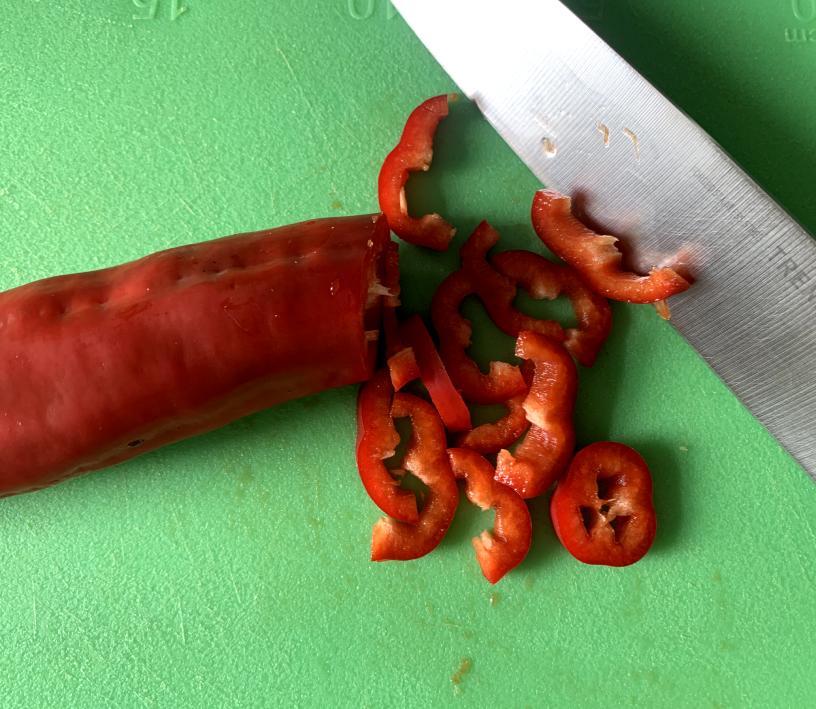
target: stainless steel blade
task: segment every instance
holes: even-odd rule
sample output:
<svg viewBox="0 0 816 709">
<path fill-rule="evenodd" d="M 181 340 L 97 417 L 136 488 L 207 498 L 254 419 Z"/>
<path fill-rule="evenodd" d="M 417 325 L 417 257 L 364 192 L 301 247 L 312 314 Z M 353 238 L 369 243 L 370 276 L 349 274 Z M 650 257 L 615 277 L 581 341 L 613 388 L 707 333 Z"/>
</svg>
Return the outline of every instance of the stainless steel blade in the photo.
<svg viewBox="0 0 816 709">
<path fill-rule="evenodd" d="M 636 245 L 636 265 L 644 269 L 680 254 L 698 279 L 691 291 L 672 299 L 672 322 L 758 418 L 816 480 L 816 242 L 726 155 L 700 127 L 683 114 L 557 0 L 392 0 L 399 12 L 465 93 L 542 182 L 574 195 L 582 194 L 590 218 Z"/>
</svg>

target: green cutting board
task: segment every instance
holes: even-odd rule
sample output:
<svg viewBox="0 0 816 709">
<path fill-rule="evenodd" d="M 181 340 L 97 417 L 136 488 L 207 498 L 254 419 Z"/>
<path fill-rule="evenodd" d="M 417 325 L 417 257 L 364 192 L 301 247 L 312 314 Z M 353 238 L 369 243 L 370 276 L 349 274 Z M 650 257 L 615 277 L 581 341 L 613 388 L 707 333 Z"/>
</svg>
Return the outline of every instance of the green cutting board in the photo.
<svg viewBox="0 0 816 709">
<path fill-rule="evenodd" d="M 580 443 L 610 438 L 637 446 L 653 467 L 660 532 L 651 554 L 630 569 L 580 566 L 555 541 L 544 500 L 533 503 L 535 541 L 528 560 L 494 589 L 481 578 L 468 539 L 492 520 L 464 505 L 448 537 L 434 554 L 417 562 L 375 565 L 367 560 L 370 528 L 379 515 L 358 482 L 353 458 L 355 389 L 349 388 L 281 406 L 210 434 L 41 492 L 0 501 L 0 701 L 3 706 L 610 706 L 805 706 L 816 697 L 816 603 L 816 487 L 674 330 L 647 307 L 615 307 L 615 331 L 595 368 L 583 371 L 577 421 Z M 5 0 L 0 30 L 0 287 L 119 263 L 162 248 L 314 217 L 375 211 L 377 170 L 409 110 L 424 97 L 456 88 L 385 0 L 106 0 Z M 812 232 L 816 231 L 813 157 L 816 153 L 816 1 L 571 0 L 572 7 L 719 141 Z M 412 198 L 449 216 L 465 235 L 482 217 L 495 222 L 508 246 L 535 246 L 526 215 L 537 181 L 471 107 L 461 106 L 441 130 L 436 169 L 412 184 Z M 426 309 L 432 291 L 456 258 L 403 249 L 406 312 Z M 476 349 L 508 354 L 511 345 L 473 314 L 484 329 Z"/>
</svg>

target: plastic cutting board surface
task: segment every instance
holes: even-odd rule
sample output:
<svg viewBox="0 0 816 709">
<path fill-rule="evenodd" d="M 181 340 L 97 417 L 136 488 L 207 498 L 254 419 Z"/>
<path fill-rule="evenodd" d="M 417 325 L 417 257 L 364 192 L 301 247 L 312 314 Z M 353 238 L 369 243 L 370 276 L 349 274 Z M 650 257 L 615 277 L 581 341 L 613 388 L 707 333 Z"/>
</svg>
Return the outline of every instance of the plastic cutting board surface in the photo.
<svg viewBox="0 0 816 709">
<path fill-rule="evenodd" d="M 816 602 L 816 488 L 680 337 L 649 308 L 615 306 L 615 331 L 594 369 L 582 371 L 577 420 L 580 443 L 609 438 L 635 445 L 652 465 L 660 530 L 653 550 L 640 564 L 621 570 L 581 566 L 561 549 L 551 530 L 545 500 L 533 503 L 535 542 L 527 562 L 493 589 L 481 578 L 468 538 L 492 522 L 465 504 L 440 550 L 416 563 L 374 565 L 367 560 L 370 528 L 379 515 L 362 490 L 353 462 L 355 389 L 343 389 L 276 408 L 205 436 L 42 492 L 0 501 L 0 706 L 461 706 L 804 706 L 816 697 Z M 407 112 L 421 99 L 456 88 L 385 0 L 223 1 L 207 0 L 7 1 L 0 30 L 0 287 L 120 263 L 162 248 L 322 216 L 376 211 L 375 181 L 381 160 L 396 140 Z M 816 147 L 816 2 L 754 0 L 734 4 L 704 0 L 572 0 L 570 4 L 622 54 L 697 120 L 813 233 L 816 229 L 813 182 Z M 445 213 L 465 235 L 484 217 L 501 230 L 506 246 L 536 247 L 526 216 L 537 181 L 471 107 L 463 106 L 440 129 L 435 170 L 411 183 L 416 204 Z M 403 248 L 405 311 L 424 311 L 438 282 L 455 263 L 455 253 L 440 256 Z M 478 352 L 508 355 L 512 345 L 475 312 Z"/>
</svg>

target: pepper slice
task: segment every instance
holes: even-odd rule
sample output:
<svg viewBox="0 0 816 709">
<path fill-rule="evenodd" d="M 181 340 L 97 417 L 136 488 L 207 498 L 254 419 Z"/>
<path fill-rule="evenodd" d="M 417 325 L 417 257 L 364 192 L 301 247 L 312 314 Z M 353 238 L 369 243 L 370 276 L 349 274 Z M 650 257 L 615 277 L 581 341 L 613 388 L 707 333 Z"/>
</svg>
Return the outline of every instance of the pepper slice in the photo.
<svg viewBox="0 0 816 709">
<path fill-rule="evenodd" d="M 511 398 L 502 404 L 507 407 L 508 411 L 506 415 L 494 422 L 482 424 L 463 434 L 457 439 L 457 445 L 463 448 L 467 448 L 484 455 L 489 455 L 497 453 L 502 449 L 510 446 L 526 433 L 530 425 L 523 407 L 526 393 Z"/>
<path fill-rule="evenodd" d="M 471 428 L 470 413 L 461 395 L 452 382 L 443 362 L 430 335 L 421 318 L 416 314 L 403 323 L 401 333 L 413 350 L 421 379 L 445 425 L 450 431 L 465 431 Z"/>
<path fill-rule="evenodd" d="M 390 518 L 381 518 L 373 527 L 371 554 L 372 561 L 407 560 L 421 557 L 433 550 L 443 538 L 454 516 L 458 503 L 458 490 L 446 451 L 446 434 L 441 420 L 431 404 L 418 397 L 404 393 L 399 393 L 394 396 L 391 412 L 394 418 L 410 417 L 413 431 L 403 463 L 404 467 L 421 480 L 429 489 L 426 501 L 415 524 L 409 524 Z"/>
<path fill-rule="evenodd" d="M 440 340 L 440 353 L 447 370 L 456 386 L 467 401 L 478 404 L 491 404 L 502 403 L 526 390 L 526 385 L 519 368 L 508 363 L 498 361 L 490 362 L 488 374 L 481 372 L 479 365 L 465 352 L 471 343 L 472 328 L 470 322 L 460 314 L 460 306 L 467 296 L 478 294 L 468 274 L 460 270 L 449 275 L 439 287 L 434 295 L 431 306 L 431 318 Z"/>
<path fill-rule="evenodd" d="M 613 300 L 636 303 L 653 303 L 685 291 L 692 284 L 672 268 L 653 268 L 647 277 L 625 271 L 621 268 L 622 254 L 614 245 L 619 241 L 616 237 L 598 234 L 588 228 L 572 214 L 571 198 L 552 190 L 541 190 L 535 194 L 532 210 L 532 222 L 538 236 L 550 250 L 578 271 L 590 287 L 597 293 Z"/>
<path fill-rule="evenodd" d="M 478 562 L 486 579 L 492 584 L 497 583 L 504 575 L 523 561 L 531 547 L 532 527 L 529 511 L 522 498 L 513 489 L 494 480 L 494 469 L 487 460 L 474 451 L 462 448 L 451 448 L 448 453 L 453 471 L 457 478 L 465 480 L 465 493 L 469 500 L 483 510 L 495 509 L 495 520 L 493 532 L 484 530 L 481 535 L 471 539 Z"/>
<path fill-rule="evenodd" d="M 393 455 L 401 439 L 394 425 L 391 412 L 393 392 L 388 370 L 383 369 L 376 372 L 372 378 L 361 387 L 358 397 L 357 414 L 358 425 L 356 455 L 358 471 L 362 482 L 370 498 L 384 513 L 404 522 L 415 523 L 419 518 L 415 494 L 399 486 L 399 481 L 392 476 L 383 461 Z"/>
<path fill-rule="evenodd" d="M 624 566 L 634 563 L 643 557 L 652 545 L 656 531 L 656 517 L 652 499 L 652 480 L 647 464 L 636 451 L 620 443 L 600 442 L 586 447 L 576 455 L 563 479 L 558 484 L 551 500 L 551 516 L 556 533 L 563 546 L 576 558 L 584 563 L 614 566 Z"/>
<path fill-rule="evenodd" d="M 583 366 L 592 366 L 601 347 L 612 330 L 612 313 L 608 301 L 586 286 L 577 272 L 569 266 L 556 264 L 533 252 L 522 250 L 514 250 L 496 254 L 491 260 L 496 269 L 530 294 L 535 299 L 554 299 L 563 293 L 569 298 L 578 319 L 578 326 L 564 330 L 566 348 Z M 514 308 L 497 311 L 495 321 L 498 327 L 511 336 L 517 336 L 523 330 L 530 330 L 549 335 L 549 322 L 528 316 Z"/>
<path fill-rule="evenodd" d="M 432 97 L 420 105 L 410 114 L 399 142 L 386 158 L 380 172 L 378 183 L 378 192 L 380 207 L 393 231 L 406 242 L 440 251 L 446 250 L 455 233 L 455 229 L 438 214 L 429 214 L 416 218 L 409 216 L 405 187 L 411 172 L 429 170 L 432 161 L 434 137 L 439 123 L 449 114 L 449 100 L 456 99 L 456 94 Z"/>
<path fill-rule="evenodd" d="M 523 331 L 516 342 L 516 356 L 532 362 L 534 368 L 532 385 L 523 405 L 531 426 L 523 440 L 518 446 L 514 454 L 505 449 L 498 452 L 496 478 L 514 489 L 524 498 L 532 498 L 541 494 L 562 474 L 568 463 L 574 447 L 573 410 L 577 392 L 577 368 L 562 344 L 535 332 Z"/>
<path fill-rule="evenodd" d="M 394 390 L 398 392 L 410 382 L 420 378 L 421 374 L 413 349 L 410 347 L 405 347 L 387 359 L 387 363 L 391 381 Z"/>
</svg>

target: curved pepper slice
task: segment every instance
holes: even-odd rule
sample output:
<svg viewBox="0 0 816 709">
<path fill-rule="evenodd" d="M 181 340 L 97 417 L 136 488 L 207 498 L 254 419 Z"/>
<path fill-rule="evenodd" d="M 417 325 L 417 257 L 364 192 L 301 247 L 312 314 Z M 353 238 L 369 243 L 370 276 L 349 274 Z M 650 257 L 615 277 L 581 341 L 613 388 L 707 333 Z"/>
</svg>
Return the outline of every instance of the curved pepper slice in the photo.
<svg viewBox="0 0 816 709">
<path fill-rule="evenodd" d="M 471 429 L 471 420 L 470 413 L 461 395 L 452 382 L 443 362 L 430 335 L 421 318 L 415 314 L 402 325 L 401 333 L 413 351 L 420 377 L 445 425 L 450 431 L 464 431 Z"/>
<path fill-rule="evenodd" d="M 541 190 L 535 194 L 532 210 L 532 222 L 538 236 L 550 250 L 578 271 L 590 287 L 602 296 L 615 300 L 636 303 L 652 303 L 663 300 L 688 289 L 691 283 L 671 268 L 655 268 L 645 277 L 621 269 L 622 255 L 615 245 L 619 239 L 608 235 L 600 235 L 589 229 L 572 214 L 571 199 L 553 190 Z"/>
<path fill-rule="evenodd" d="M 656 531 L 656 517 L 652 499 L 652 480 L 647 464 L 637 452 L 622 444 L 611 442 L 599 442 L 584 448 L 576 455 L 563 479 L 559 481 L 551 500 L 551 515 L 556 533 L 564 547 L 576 558 L 584 563 L 614 566 L 624 566 L 634 563 L 643 557 L 652 545 Z"/>
<path fill-rule="evenodd" d="M 436 291 L 431 304 L 431 315 L 434 327 L 440 338 L 440 353 L 450 376 L 467 401 L 479 404 L 490 404 L 503 403 L 526 390 L 526 385 L 519 368 L 508 363 L 495 361 L 490 363 L 489 374 L 482 373 L 479 366 L 466 352 L 471 343 L 472 328 L 469 321 L 460 314 L 460 307 L 465 298 L 477 293 L 469 275 L 461 270 L 449 275 Z"/>
<path fill-rule="evenodd" d="M 514 454 L 505 449 L 499 452 L 497 460 L 496 479 L 514 488 L 523 498 L 532 498 L 541 494 L 562 474 L 568 463 L 574 448 L 573 410 L 577 392 L 577 368 L 562 344 L 535 332 L 523 331 L 516 342 L 516 356 L 533 362 L 534 371 L 532 384 L 523 405 L 531 426 L 523 441 L 518 446 Z"/>
<path fill-rule="evenodd" d="M 356 455 L 358 471 L 362 482 L 370 498 L 383 512 L 401 521 L 415 523 L 419 517 L 415 494 L 399 486 L 399 481 L 392 476 L 383 461 L 393 455 L 400 442 L 400 437 L 394 426 L 391 412 L 393 393 L 388 371 L 383 369 L 376 372 L 372 378 L 361 387 L 358 397 L 357 414 L 358 425 Z"/>
<path fill-rule="evenodd" d="M 415 524 L 409 524 L 389 518 L 381 518 L 374 526 L 372 536 L 371 559 L 375 561 L 415 559 L 425 555 L 434 549 L 443 538 L 454 516 L 458 503 L 458 488 L 446 453 L 446 434 L 441 420 L 431 404 L 410 394 L 398 393 L 394 397 L 391 413 L 394 418 L 410 417 L 414 429 L 403 463 L 404 467 L 415 475 L 429 488 L 426 501 Z"/>
<path fill-rule="evenodd" d="M 467 448 L 484 455 L 489 455 L 497 453 L 502 449 L 511 446 L 526 433 L 530 425 L 523 407 L 523 403 L 526 398 L 526 393 L 511 398 L 502 404 L 509 410 L 506 415 L 494 422 L 482 424 L 463 434 L 457 439 L 457 445 L 463 448 Z"/>
<path fill-rule="evenodd" d="M 532 526 L 529 511 L 523 499 L 512 489 L 494 479 L 494 469 L 487 460 L 474 451 L 461 448 L 451 448 L 448 453 L 453 471 L 457 478 L 465 480 L 465 492 L 469 500 L 483 510 L 493 508 L 495 512 L 495 521 L 492 533 L 486 530 L 472 540 L 478 562 L 486 579 L 492 584 L 497 583 L 505 574 L 523 561 L 531 546 Z"/>
<path fill-rule="evenodd" d="M 523 288 L 535 299 L 554 299 L 563 293 L 569 298 L 578 320 L 578 327 L 566 329 L 564 344 L 568 351 L 584 366 L 592 366 L 601 347 L 612 329 L 612 313 L 608 301 L 586 286 L 577 272 L 568 266 L 556 264 L 533 252 L 521 250 L 498 253 L 491 259 L 494 266 L 499 272 Z M 496 325 L 510 336 L 517 336 L 523 330 L 530 330 L 549 335 L 549 322 L 528 316 L 514 308 L 497 313 Z"/>
<path fill-rule="evenodd" d="M 380 172 L 378 184 L 379 203 L 392 231 L 406 242 L 440 251 L 446 250 L 455 233 L 455 229 L 438 214 L 429 214 L 416 219 L 409 215 L 405 189 L 410 173 L 416 171 L 427 171 L 430 167 L 433 155 L 433 141 L 438 125 L 449 113 L 449 100 L 455 96 L 441 95 L 427 100 L 415 109 L 408 118 L 400 141 L 386 158 Z"/>
</svg>

